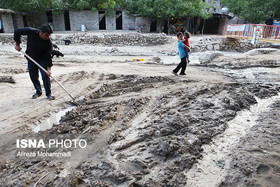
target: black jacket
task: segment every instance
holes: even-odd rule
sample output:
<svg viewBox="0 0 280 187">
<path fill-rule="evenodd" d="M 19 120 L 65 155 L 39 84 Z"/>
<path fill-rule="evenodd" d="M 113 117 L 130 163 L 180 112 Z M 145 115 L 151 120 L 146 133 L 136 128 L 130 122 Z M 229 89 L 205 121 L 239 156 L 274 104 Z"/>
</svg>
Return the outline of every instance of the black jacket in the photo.
<svg viewBox="0 0 280 187">
<path fill-rule="evenodd" d="M 51 39 L 45 40 L 41 39 L 39 36 L 39 30 L 33 28 L 28 27 L 24 28 L 20 28 L 15 30 L 14 35 L 14 39 L 17 43 L 21 43 L 21 35 L 27 35 L 27 46 L 26 53 L 36 61 L 41 64 L 43 64 L 42 63 L 48 67 L 51 67 L 52 65 L 51 53 L 52 49 L 52 44 L 50 40 Z"/>
<path fill-rule="evenodd" d="M 267 19 L 265 23 L 267 25 L 273 25 L 274 23 L 274 19 L 275 18 L 271 17 Z"/>
</svg>

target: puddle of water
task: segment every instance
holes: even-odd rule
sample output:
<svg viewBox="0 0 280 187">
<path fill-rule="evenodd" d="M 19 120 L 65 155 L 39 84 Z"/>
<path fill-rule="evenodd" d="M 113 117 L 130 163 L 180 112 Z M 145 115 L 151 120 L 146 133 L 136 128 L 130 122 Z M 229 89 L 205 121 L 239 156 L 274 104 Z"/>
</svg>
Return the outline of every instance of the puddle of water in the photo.
<svg viewBox="0 0 280 187">
<path fill-rule="evenodd" d="M 42 131 L 49 129 L 53 127 L 53 124 L 59 124 L 59 122 L 62 117 L 63 116 L 69 111 L 70 111 L 75 108 L 74 106 L 72 107 L 70 107 L 64 110 L 60 111 L 57 113 L 52 113 L 50 117 L 42 122 L 43 123 L 38 124 L 33 130 L 33 132 L 39 133 L 37 132 Z"/>
<path fill-rule="evenodd" d="M 224 133 L 214 138 L 210 144 L 202 146 L 204 150 L 202 159 L 198 161 L 198 163 L 193 166 L 192 169 L 187 172 L 186 175 L 188 179 L 187 186 L 194 186 L 199 187 L 210 186 L 214 187 L 219 185 L 224 179 L 230 167 L 231 158 L 229 156 L 233 147 L 237 145 L 241 137 L 245 136 L 250 128 L 257 124 L 256 121 L 261 114 L 270 110 L 269 106 L 276 101 L 280 99 L 280 93 L 279 95 L 266 99 L 260 99 L 256 98 L 258 102 L 257 104 L 252 106 L 250 110 L 246 110 L 240 111 L 234 119 L 228 123 L 228 127 Z"/>
</svg>

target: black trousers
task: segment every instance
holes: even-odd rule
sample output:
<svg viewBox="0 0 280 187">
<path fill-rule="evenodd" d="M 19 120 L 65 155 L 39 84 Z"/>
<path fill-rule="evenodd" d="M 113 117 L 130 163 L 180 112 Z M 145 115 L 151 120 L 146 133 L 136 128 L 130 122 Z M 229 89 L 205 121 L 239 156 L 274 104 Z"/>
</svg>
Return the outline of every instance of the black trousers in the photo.
<svg viewBox="0 0 280 187">
<path fill-rule="evenodd" d="M 28 65 L 29 75 L 31 80 L 33 84 L 35 89 L 36 89 L 36 93 L 41 95 L 42 93 L 42 91 L 39 79 L 39 70 L 40 70 L 43 82 L 43 83 L 45 90 L 46 96 L 51 95 L 51 85 L 49 76 L 35 64 L 32 61 L 28 60 Z M 47 70 L 47 66 L 42 62 L 40 64 L 43 68 Z"/>
<path fill-rule="evenodd" d="M 177 73 L 181 68 L 181 70 L 180 74 L 185 74 L 186 67 L 187 63 L 186 60 L 186 56 L 182 58 L 181 57 L 181 61 L 178 65 L 173 71 L 173 72 Z"/>
</svg>

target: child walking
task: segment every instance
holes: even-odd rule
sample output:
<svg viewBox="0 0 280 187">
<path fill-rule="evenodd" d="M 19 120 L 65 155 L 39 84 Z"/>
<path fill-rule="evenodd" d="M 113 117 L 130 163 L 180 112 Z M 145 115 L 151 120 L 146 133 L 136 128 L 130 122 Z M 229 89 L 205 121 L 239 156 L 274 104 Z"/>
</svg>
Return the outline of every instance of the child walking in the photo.
<svg viewBox="0 0 280 187">
<path fill-rule="evenodd" d="M 184 35 L 184 43 L 189 49 L 187 49 L 187 53 L 188 52 L 190 51 L 189 37 L 190 39 L 191 33 L 189 32 L 185 32 Z M 189 63 L 190 62 L 189 58 L 189 54 L 187 57 L 187 62 Z"/>
<path fill-rule="evenodd" d="M 172 72 L 173 74 L 177 76 L 179 74 L 177 74 L 180 69 L 181 69 L 180 75 L 186 75 L 185 73 L 187 62 L 188 56 L 188 52 L 186 51 L 191 49 L 183 43 L 183 35 L 180 31 L 179 33 L 177 33 L 178 44 L 179 56 L 181 59 L 181 61 L 178 65 Z"/>
</svg>

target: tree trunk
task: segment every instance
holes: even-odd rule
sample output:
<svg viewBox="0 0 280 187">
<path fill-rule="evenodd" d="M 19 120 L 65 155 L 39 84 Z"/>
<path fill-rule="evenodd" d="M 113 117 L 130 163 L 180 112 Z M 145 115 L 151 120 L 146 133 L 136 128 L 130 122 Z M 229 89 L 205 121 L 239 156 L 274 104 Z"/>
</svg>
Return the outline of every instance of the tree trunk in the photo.
<svg viewBox="0 0 280 187">
<path fill-rule="evenodd" d="M 186 29 L 187 32 L 189 32 L 189 18 L 187 18 Z"/>
<path fill-rule="evenodd" d="M 157 28 L 157 32 L 160 33 L 162 32 L 163 20 L 161 17 L 159 20 L 158 18 L 158 22 L 157 26 L 158 24 Z"/>
<path fill-rule="evenodd" d="M 202 36 L 204 33 L 204 29 L 205 23 L 205 19 L 203 19 L 203 23 L 202 32 Z"/>
<path fill-rule="evenodd" d="M 192 20 L 193 25 L 192 23 L 193 27 L 192 28 L 193 31 L 192 33 L 194 36 L 195 32 L 195 28 L 194 21 L 194 17 Z"/>
<path fill-rule="evenodd" d="M 170 28 L 169 27 L 170 21 L 169 17 L 167 20 L 167 24 L 168 30 L 167 28 L 168 33 L 166 34 L 170 34 Z"/>
<path fill-rule="evenodd" d="M 188 32 L 192 33 L 191 32 L 192 27 L 191 23 L 191 19 L 192 18 L 188 17 Z"/>
<path fill-rule="evenodd" d="M 200 33 L 199 29 L 201 22 L 201 18 L 199 17 L 197 17 L 197 22 L 195 30 L 195 34 L 199 34 Z"/>
</svg>

